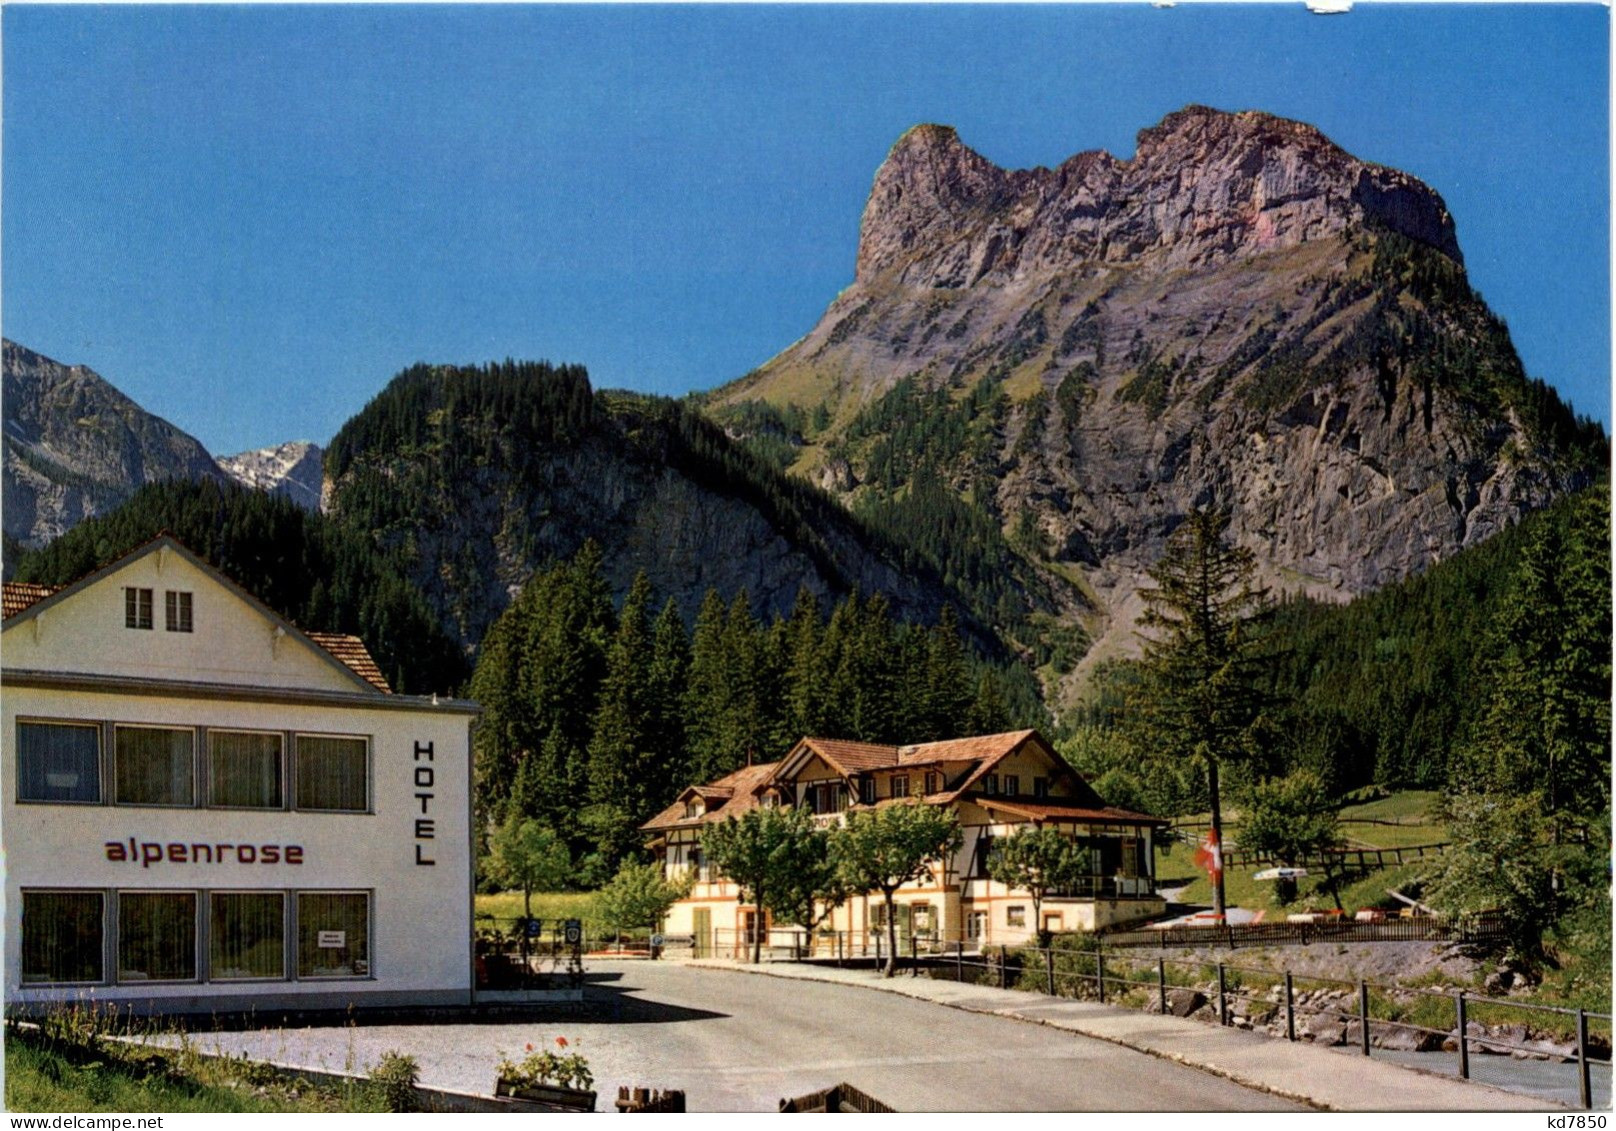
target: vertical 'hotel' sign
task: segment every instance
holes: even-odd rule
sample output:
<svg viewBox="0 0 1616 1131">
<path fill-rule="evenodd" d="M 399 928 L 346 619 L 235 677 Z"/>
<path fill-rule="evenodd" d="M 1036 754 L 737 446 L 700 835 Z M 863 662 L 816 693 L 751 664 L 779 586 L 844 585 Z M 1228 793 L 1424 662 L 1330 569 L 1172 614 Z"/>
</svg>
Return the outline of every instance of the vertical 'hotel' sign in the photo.
<svg viewBox="0 0 1616 1131">
<path fill-rule="evenodd" d="M 415 861 L 416 866 L 434 866 L 436 861 L 425 855 L 427 847 L 424 842 L 435 839 L 435 820 L 429 814 L 429 808 L 434 796 L 435 778 L 434 743 L 416 741 L 414 749 L 414 796 L 419 804 L 419 815 L 414 819 Z"/>
</svg>

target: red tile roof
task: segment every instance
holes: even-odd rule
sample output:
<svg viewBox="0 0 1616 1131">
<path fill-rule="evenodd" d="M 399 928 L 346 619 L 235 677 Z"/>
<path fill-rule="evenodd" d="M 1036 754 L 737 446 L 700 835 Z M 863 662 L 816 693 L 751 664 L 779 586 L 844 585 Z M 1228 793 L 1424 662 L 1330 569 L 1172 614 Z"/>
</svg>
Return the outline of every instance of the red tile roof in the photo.
<svg viewBox="0 0 1616 1131">
<path fill-rule="evenodd" d="M 38 584 L 19 582 L 4 582 L 3 587 L 3 609 L 0 609 L 0 619 L 8 619 L 56 592 L 58 588 Z"/>
<path fill-rule="evenodd" d="M 359 676 L 383 692 L 391 694 L 391 689 L 386 679 L 361 639 L 353 635 L 318 632 L 305 632 L 309 639 Z"/>
<path fill-rule="evenodd" d="M 640 828 L 648 831 L 715 822 L 744 812 L 758 805 L 757 792 L 768 783 L 781 763 L 771 762 L 744 767 L 709 784 L 689 788 L 683 793 L 694 793 L 708 800 L 721 800 L 723 804 L 716 806 L 709 805 L 702 816 L 686 817 L 684 795 Z"/>
<path fill-rule="evenodd" d="M 898 749 L 899 761 L 907 765 L 911 764 L 956 761 L 996 760 L 1008 754 L 1037 732 L 1029 729 L 1014 732 L 939 741 L 905 746 Z"/>
</svg>

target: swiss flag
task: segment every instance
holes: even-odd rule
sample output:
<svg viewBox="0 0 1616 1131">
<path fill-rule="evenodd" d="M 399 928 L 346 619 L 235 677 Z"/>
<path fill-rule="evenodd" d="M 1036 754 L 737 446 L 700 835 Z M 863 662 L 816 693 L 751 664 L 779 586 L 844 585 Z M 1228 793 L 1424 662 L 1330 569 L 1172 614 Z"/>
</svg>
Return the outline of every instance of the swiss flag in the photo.
<svg viewBox="0 0 1616 1131">
<path fill-rule="evenodd" d="M 1216 830 L 1209 830 L 1194 855 L 1196 865 L 1206 871 L 1210 879 L 1215 883 L 1223 871 L 1221 847 Z"/>
</svg>

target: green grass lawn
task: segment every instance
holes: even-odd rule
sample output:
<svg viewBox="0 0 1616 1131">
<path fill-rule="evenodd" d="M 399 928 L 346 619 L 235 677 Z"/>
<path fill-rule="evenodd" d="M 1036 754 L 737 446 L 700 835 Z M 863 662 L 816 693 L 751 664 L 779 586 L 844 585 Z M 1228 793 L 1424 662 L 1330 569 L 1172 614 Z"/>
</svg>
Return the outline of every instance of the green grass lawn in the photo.
<svg viewBox="0 0 1616 1131">
<path fill-rule="evenodd" d="M 267 1074 L 258 1080 L 244 1063 L 179 1057 L 148 1050 L 128 1050 L 88 1062 L 44 1041 L 24 1038 L 8 1030 L 5 1039 L 5 1107 L 12 1112 L 60 1113 L 111 1112 L 342 1112 L 383 1110 L 365 1088 L 341 1089 L 288 1084 Z"/>
<path fill-rule="evenodd" d="M 1351 841 L 1351 847 L 1387 848 L 1447 841 L 1446 831 L 1433 817 L 1439 794 L 1429 791 L 1406 791 L 1370 802 L 1346 806 L 1340 811 L 1340 817 L 1405 822 L 1397 825 L 1341 824 L 1340 833 Z M 1272 900 L 1274 882 L 1253 880 L 1252 876 L 1270 865 L 1226 869 L 1225 890 L 1228 905 L 1255 910 L 1266 909 L 1269 920 L 1309 906 L 1327 909 L 1335 906 L 1321 875 L 1311 875 L 1300 882 L 1297 902 L 1283 909 Z M 1366 906 L 1397 907 L 1384 890 L 1389 887 L 1401 889 L 1429 866 L 1412 859 L 1402 866 L 1345 875 L 1340 879 L 1342 904 L 1349 913 Z M 1193 844 L 1176 847 L 1173 856 L 1157 862 L 1160 876 L 1196 876 L 1181 898 L 1187 903 L 1212 904 L 1211 884 L 1203 873 L 1196 872 L 1192 861 Z M 1225 821 L 1225 841 L 1232 846 L 1238 844 L 1238 820 Z M 1208 822 L 1209 813 L 1192 819 Z"/>
<path fill-rule="evenodd" d="M 546 930 L 551 921 L 572 918 L 583 920 L 587 933 L 594 935 L 601 934 L 601 925 L 594 919 L 593 908 L 594 892 L 566 892 L 536 893 L 532 896 L 532 915 L 546 921 Z M 518 891 L 493 894 L 478 894 L 475 898 L 476 927 L 490 926 L 489 916 L 502 930 L 509 929 L 515 919 L 523 916 L 523 894 Z"/>
</svg>

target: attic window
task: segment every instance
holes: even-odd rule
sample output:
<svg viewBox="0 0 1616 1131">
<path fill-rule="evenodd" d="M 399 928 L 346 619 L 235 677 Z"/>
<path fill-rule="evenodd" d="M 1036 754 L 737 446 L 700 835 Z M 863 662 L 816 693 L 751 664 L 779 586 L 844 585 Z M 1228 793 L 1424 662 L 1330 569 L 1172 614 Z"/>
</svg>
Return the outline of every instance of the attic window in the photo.
<svg viewBox="0 0 1616 1131">
<path fill-rule="evenodd" d="M 997 795 L 999 791 L 999 783 L 997 774 L 988 774 L 983 776 L 983 792 L 987 795 Z"/>
<path fill-rule="evenodd" d="M 1019 795 L 1019 779 L 1018 775 L 1005 775 L 1003 779 L 1003 791 L 1006 796 L 1014 797 Z"/>
<path fill-rule="evenodd" d="M 699 798 L 687 802 L 685 809 L 685 816 L 689 818 L 704 816 L 705 808 L 704 802 Z"/>
<path fill-rule="evenodd" d="M 909 779 L 907 775 L 900 775 L 891 778 L 891 796 L 894 798 L 903 798 L 909 796 Z"/>
<path fill-rule="evenodd" d="M 193 629 L 192 600 L 193 596 L 192 592 L 169 591 L 165 592 L 166 631 L 191 633 Z"/>
<path fill-rule="evenodd" d="M 934 772 L 927 772 L 924 776 L 924 795 L 930 795 L 938 792 L 938 775 Z"/>
<path fill-rule="evenodd" d="M 1034 797 L 1038 799 L 1043 799 L 1049 797 L 1049 779 L 1046 777 L 1033 777 L 1033 789 Z"/>
<path fill-rule="evenodd" d="M 125 597 L 126 627 L 134 629 L 152 630 L 153 626 L 153 590 L 148 588 L 125 587 L 124 591 Z"/>
</svg>

